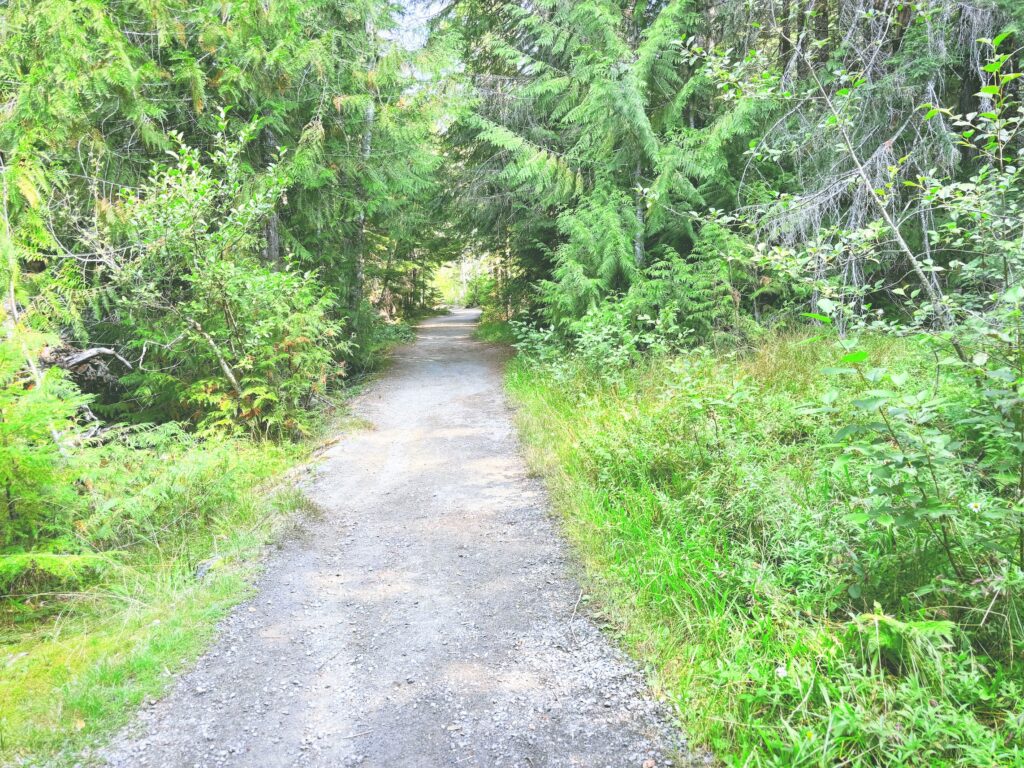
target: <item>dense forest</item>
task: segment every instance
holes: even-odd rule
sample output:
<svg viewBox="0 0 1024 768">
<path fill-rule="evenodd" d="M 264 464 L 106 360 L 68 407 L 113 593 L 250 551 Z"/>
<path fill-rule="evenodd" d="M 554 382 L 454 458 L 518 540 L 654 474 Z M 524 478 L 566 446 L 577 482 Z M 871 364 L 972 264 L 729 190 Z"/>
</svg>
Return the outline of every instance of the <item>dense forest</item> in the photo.
<svg viewBox="0 0 1024 768">
<path fill-rule="evenodd" d="M 301 436 L 334 383 L 373 364 L 375 349 L 396 331 L 385 323 L 423 306 L 430 266 L 446 252 L 427 222 L 439 181 L 435 126 L 441 106 L 436 89 L 414 88 L 414 61 L 380 35 L 394 25 L 387 3 L 292 2 L 221 4 L 56 1 L 7 4 L 3 14 L 2 231 L 4 259 L 3 424 L 4 547 L 73 555 L 138 537 L 148 521 L 134 520 L 127 533 L 104 495 L 75 486 L 78 454 L 125 441 L 150 444 L 180 430 L 190 435 L 227 434 L 286 440 Z M 20 575 L 16 559 L 0 568 L 6 588 Z"/>
<path fill-rule="evenodd" d="M 428 29 L 410 34 L 401 5 L 377 0 L 10 0 L 0 5 L 0 544 L 1 641 L 21 653 L 71 615 L 88 624 L 113 606 L 166 600 L 211 554 L 210 538 L 298 501 L 258 490 L 298 457 L 349 389 L 443 297 L 484 307 L 481 337 L 515 343 L 506 379 L 527 443 L 624 643 L 651 668 L 693 740 L 733 765 L 1024 765 L 1024 336 L 1024 11 L 1016 0 L 733 0 L 433 3 Z M 52 750 L 66 718 L 47 703 L 9 704 L 0 719 L 0 749 Z M 22 675 L 14 697 L 45 690 L 57 649 Z M 79 660 L 87 676 L 105 651 L 95 646 Z"/>
</svg>

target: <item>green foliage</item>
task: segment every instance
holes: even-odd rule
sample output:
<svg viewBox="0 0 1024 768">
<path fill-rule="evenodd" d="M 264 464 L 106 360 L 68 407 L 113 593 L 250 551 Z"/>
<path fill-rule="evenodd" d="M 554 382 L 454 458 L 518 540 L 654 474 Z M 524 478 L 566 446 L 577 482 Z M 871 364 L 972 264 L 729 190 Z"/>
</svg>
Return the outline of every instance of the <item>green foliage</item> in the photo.
<svg viewBox="0 0 1024 768">
<path fill-rule="evenodd" d="M 568 337 L 574 323 L 607 299 L 628 295 L 630 287 L 648 281 L 647 269 L 660 264 L 657 275 L 682 272 L 685 264 L 701 263 L 705 275 L 730 270 L 740 244 L 709 248 L 712 231 L 720 241 L 732 236 L 721 215 L 709 207 L 736 208 L 741 176 L 748 172 L 747 145 L 775 117 L 782 100 L 772 90 L 780 81 L 766 58 L 754 55 L 740 62 L 729 50 L 703 47 L 700 41 L 720 34 L 723 22 L 702 12 L 697 3 L 681 0 L 638 9 L 611 3 L 505 5 L 500 13 L 461 3 L 453 18 L 473 34 L 462 51 L 479 101 L 451 134 L 455 149 L 467 158 L 465 203 L 474 206 L 473 234 L 496 252 L 508 251 L 528 281 L 538 284 L 543 317 Z M 761 296 L 764 286 L 731 273 L 731 289 Z M 714 323 L 707 312 L 698 324 Z M 713 251 L 721 263 L 710 264 Z M 482 232 L 481 219 L 491 227 Z"/>
<path fill-rule="evenodd" d="M 92 489 L 88 499 L 78 503 L 75 529 L 84 550 L 76 554 L 33 552 L 0 555 L 0 580 L 4 588 L 24 597 L 0 601 L 0 645 L 4 662 L 4 683 L 0 688 L 0 764 L 71 765 L 82 760 L 83 749 L 94 749 L 127 723 L 143 703 L 161 695 L 179 670 L 208 646 L 218 622 L 232 606 L 251 593 L 251 575 L 263 549 L 285 519 L 312 510 L 300 494 L 291 490 L 271 493 L 267 483 L 304 452 L 238 439 L 198 440 L 173 428 L 142 431 L 90 454 L 78 468 L 79 486 Z"/>
<path fill-rule="evenodd" d="M 96 560 L 96 552 L 133 551 L 208 524 L 201 500 L 190 498 L 194 482 L 215 507 L 226 478 L 224 436 L 282 440 L 304 437 L 345 376 L 376 365 L 387 346 L 409 334 L 399 319 L 429 303 L 429 201 L 436 192 L 438 92 L 413 85 L 445 60 L 444 51 L 409 51 L 387 38 L 398 9 L 385 1 L 339 5 L 315 0 L 231 4 L 171 0 L 143 3 L 15 0 L 4 7 L 0 44 L 0 256 L 0 550 L 3 591 L 87 587 L 115 557 Z M 116 469 L 147 479 L 132 486 L 114 481 Z M 162 454 L 183 459 L 164 468 L 156 459 Z M 202 453 L 212 462 L 185 460 L 187 451 Z"/>
<path fill-rule="evenodd" d="M 633 649 L 657 666 L 661 685 L 676 702 L 693 744 L 706 744 L 725 763 L 737 765 L 1017 765 L 1023 757 L 1016 703 L 1023 684 L 1018 663 L 1020 571 L 1015 553 L 1016 519 L 990 516 L 1000 501 L 976 472 L 961 396 L 972 386 L 956 367 L 936 366 L 928 341 L 865 337 L 854 354 L 835 342 L 807 335 L 768 337 L 747 355 L 716 355 L 706 348 L 636 363 L 608 377 L 602 359 L 520 360 L 512 366 L 507 383 L 519 404 L 533 462 L 546 473 L 569 528 L 589 564 L 590 585 Z M 936 473 L 945 507 L 937 505 L 929 463 Z M 945 557 L 944 525 L 957 567 Z M 883 386 L 893 391 L 885 403 L 876 402 Z M 887 433 L 879 406 L 900 442 Z M 822 373 L 838 366 L 851 373 Z"/>
<path fill-rule="evenodd" d="M 435 236 L 428 222 L 440 164 L 436 144 L 439 92 L 414 84 L 446 60 L 443 51 L 411 52 L 386 38 L 398 9 L 377 0 L 343 6 L 314 0 L 232 4 L 171 0 L 143 3 L 16 0 L 5 7 L 0 53 L 0 173 L 2 177 L 0 252 L 17 306 L 4 309 L 31 317 L 32 326 L 58 335 L 67 347 L 112 346 L 125 362 L 82 384 L 97 396 L 97 413 L 119 420 L 186 420 L 207 428 L 244 429 L 260 435 L 291 436 L 304 431 L 302 412 L 342 370 L 365 365 L 355 351 L 374 347 L 358 334 L 374 326 L 356 317 L 363 299 L 392 320 L 429 302 L 422 288 L 436 258 L 423 246 Z"/>
<path fill-rule="evenodd" d="M 84 589 L 115 573 L 152 547 L 183 540 L 210 526 L 216 516 L 239 501 L 241 490 L 258 474 L 263 478 L 278 460 L 274 449 L 248 449 L 241 440 L 212 436 L 201 438 L 186 433 L 177 424 L 121 430 L 112 440 L 109 434 L 103 444 L 68 446 L 63 456 L 51 456 L 48 475 L 41 475 L 36 461 L 36 475 L 27 475 L 25 462 L 16 455 L 10 465 L 21 484 L 11 483 L 11 514 L 0 527 L 6 544 L 0 551 L 0 588 L 4 594 L 32 594 L 39 592 Z M 46 457 L 46 452 L 35 449 L 33 457 Z M 255 460 L 259 466 L 246 467 L 244 463 Z M 45 438 L 52 440 L 47 425 Z"/>
<path fill-rule="evenodd" d="M 0 341 L 0 510 L 0 554 L 9 547 L 20 547 L 38 540 L 64 536 L 70 523 L 66 506 L 75 495 L 70 485 L 72 478 L 67 471 L 66 454 L 77 427 L 76 410 L 87 402 L 58 370 L 50 369 L 42 373 L 35 367 L 29 368 L 26 362 L 35 360 L 41 349 L 50 339 L 27 330 L 16 328 L 10 336 Z M 0 592 L 8 577 L 0 574 Z"/>
<path fill-rule="evenodd" d="M 162 0 L 8 0 L 0 29 L 0 587 L 6 594 L 91 590 L 120 578 L 153 550 L 188 550 L 171 562 L 182 574 L 223 511 L 241 503 L 276 449 L 245 440 L 302 438 L 343 378 L 374 368 L 387 348 L 410 338 L 406 320 L 452 296 L 485 309 L 482 338 L 507 341 L 513 327 L 524 357 L 512 375 L 536 436 L 550 436 L 563 502 L 637 643 L 655 656 L 698 736 L 739 765 L 1007 765 L 1021 762 L 1019 715 L 1024 472 L 1024 290 L 1024 109 L 1021 105 L 1020 11 L 1013 2 L 740 1 L 449 3 L 435 19 L 429 44 L 412 52 L 395 42 L 396 5 L 389 2 Z M 805 329 L 810 321 L 828 333 L 789 340 L 771 328 Z M 432 280 L 436 264 L 459 257 L 461 273 Z"/>
<path fill-rule="evenodd" d="M 180 146 L 177 165 L 156 171 L 138 192 L 122 196 L 120 214 L 129 244 L 116 249 L 122 254 L 115 263 L 116 307 L 123 319 L 118 331 L 125 349 L 137 351 L 141 367 L 124 382 L 144 417 L 168 412 L 195 421 L 203 428 L 243 427 L 261 436 L 300 434 L 309 398 L 325 391 L 340 344 L 341 325 L 330 318 L 335 299 L 320 286 L 313 274 L 272 268 L 260 262 L 254 246 L 285 184 L 274 166 L 257 183 L 257 191 L 246 194 L 238 168 L 245 140 L 230 143 L 220 134 L 217 148 L 205 165 L 196 151 Z M 149 371 L 168 371 L 155 376 Z"/>
<path fill-rule="evenodd" d="M 498 284 L 495 278 L 487 274 L 482 274 L 475 277 L 468 283 L 465 296 L 465 304 L 470 307 L 494 305 L 498 303 Z"/>
<path fill-rule="evenodd" d="M 517 339 L 515 330 L 510 323 L 503 321 L 482 321 L 474 333 L 474 337 L 480 340 L 488 343 L 510 345 L 514 343 Z"/>
<path fill-rule="evenodd" d="M 34 550 L 30 552 L 10 552 L 0 555 L 0 591 L 7 594 L 31 596 L 41 589 L 53 588 L 71 590 L 77 590 L 87 588 L 116 568 L 117 562 L 103 553 L 57 553 Z"/>
<path fill-rule="evenodd" d="M 969 626 L 986 655 L 1008 662 L 1020 652 L 1020 586 L 1024 572 L 1020 541 L 1024 541 L 1018 504 L 1022 465 L 1016 448 L 1018 432 L 1006 398 L 1016 397 L 997 382 L 1006 380 L 1007 369 L 971 369 L 965 377 L 958 362 L 948 361 L 949 372 L 937 368 L 931 385 L 911 381 L 911 374 L 872 365 L 868 353 L 858 349 L 843 356 L 842 366 L 829 372 L 855 379 L 848 403 L 841 402 L 839 389 L 825 392 L 825 411 L 859 416 L 838 430 L 836 437 L 845 447 L 833 466 L 839 488 L 847 495 L 851 523 L 862 528 L 863 551 L 855 563 L 850 592 L 853 597 L 874 596 L 891 604 L 906 592 L 943 615 L 954 615 L 959 623 Z M 895 593 L 889 573 L 902 574 Z"/>
<path fill-rule="evenodd" d="M 656 665 L 693 737 L 735 765 L 1018 765 L 1024 758 L 1015 701 L 1024 685 L 1020 670 L 1024 562 L 1021 290 L 1024 194 L 1020 57 L 999 13 L 956 10 L 947 2 L 901 7 L 795 2 L 724 6 L 694 17 L 681 2 L 628 13 L 610 5 L 513 14 L 525 73 L 508 87 L 525 103 L 514 111 L 484 93 L 477 108 L 586 171 L 585 185 L 567 196 L 540 197 L 525 215 L 550 218 L 556 227 L 495 232 L 538 284 L 541 310 L 518 325 L 520 355 L 508 383 L 523 404 L 525 431 L 590 564 L 595 588 L 637 653 Z M 491 155 L 472 169 L 504 181 Z M 643 40 L 677 40 L 650 56 Z M 487 31 L 516 40 L 499 18 Z M 471 59 L 486 73 L 507 61 Z M 524 215 L 505 196 L 503 215 Z M 562 116 L 586 115 L 585 127 Z M 514 201 L 524 188 L 503 187 Z"/>
<path fill-rule="evenodd" d="M 387 352 L 395 346 L 413 340 L 415 336 L 411 326 L 405 321 L 393 322 L 384 322 L 367 304 L 363 303 L 353 314 L 351 324 L 353 331 L 352 337 L 354 341 L 347 357 L 354 370 L 361 373 L 374 370 L 384 359 Z"/>
</svg>

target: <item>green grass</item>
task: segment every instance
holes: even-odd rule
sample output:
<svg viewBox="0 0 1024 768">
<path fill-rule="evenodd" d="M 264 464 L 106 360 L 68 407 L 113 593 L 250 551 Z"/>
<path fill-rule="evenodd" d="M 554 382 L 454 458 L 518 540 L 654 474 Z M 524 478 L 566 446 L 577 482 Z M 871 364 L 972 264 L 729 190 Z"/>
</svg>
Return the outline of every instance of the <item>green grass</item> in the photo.
<svg viewBox="0 0 1024 768">
<path fill-rule="evenodd" d="M 995 661 L 972 652 L 969 644 L 928 640 L 926 620 L 948 615 L 947 607 L 887 591 L 852 599 L 847 587 L 867 545 L 848 521 L 850 501 L 833 479 L 835 417 L 807 410 L 834 381 L 820 373 L 843 354 L 831 344 L 797 338 L 771 338 L 750 354 L 716 356 L 704 350 L 617 372 L 598 371 L 573 361 L 548 366 L 517 359 L 508 367 L 507 387 L 519 407 L 519 421 L 532 466 L 546 478 L 568 532 L 586 564 L 588 586 L 600 611 L 617 627 L 626 646 L 654 672 L 655 686 L 675 703 L 693 744 L 706 746 L 727 764 L 739 766 L 1024 766 L 1019 698 L 1023 689 L 1021 670 L 1012 660 Z M 931 381 L 927 356 L 893 340 L 867 339 L 873 364 L 905 369 L 919 381 Z"/>
<path fill-rule="evenodd" d="M 474 337 L 479 340 L 489 343 L 510 345 L 516 341 L 515 333 L 511 325 L 507 321 L 493 320 L 484 320 L 478 326 L 474 333 Z"/>
<path fill-rule="evenodd" d="M 125 452 L 107 490 L 123 494 L 134 485 L 139 504 L 131 509 L 146 509 L 165 529 L 162 537 L 131 542 L 127 527 L 118 534 L 129 545 L 109 554 L 114 565 L 91 584 L 55 587 L 46 573 L 32 595 L 32 574 L 22 580 L 21 597 L 0 604 L 0 765 L 71 765 L 79 762 L 82 749 L 100 744 L 146 700 L 160 695 L 174 679 L 173 674 L 198 656 L 212 639 L 217 620 L 250 593 L 262 549 L 280 527 L 311 508 L 303 496 L 280 481 L 284 471 L 307 455 L 309 446 L 286 447 L 217 438 L 198 445 L 182 436 L 183 446 L 161 444 L 158 456 L 145 451 Z M 200 562 L 210 567 L 201 581 L 196 576 Z M 83 530 L 97 521 L 82 520 Z"/>
</svg>

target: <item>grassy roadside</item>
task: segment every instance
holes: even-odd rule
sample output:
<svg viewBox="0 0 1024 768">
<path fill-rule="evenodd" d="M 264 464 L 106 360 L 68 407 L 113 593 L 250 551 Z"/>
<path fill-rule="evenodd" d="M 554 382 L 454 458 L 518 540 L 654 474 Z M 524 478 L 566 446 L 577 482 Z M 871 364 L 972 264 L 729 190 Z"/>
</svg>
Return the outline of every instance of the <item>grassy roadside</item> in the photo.
<svg viewBox="0 0 1024 768">
<path fill-rule="evenodd" d="M 515 333 L 512 327 L 508 322 L 499 320 L 483 320 L 474 332 L 474 338 L 487 343 L 511 345 L 516 339 Z"/>
<path fill-rule="evenodd" d="M 116 564 L 93 584 L 75 592 L 38 594 L 0 605 L 0 764 L 61 765 L 75 762 L 77 753 L 100 742 L 112 731 L 126 722 L 143 701 L 161 694 L 179 670 L 197 656 L 211 639 L 217 620 L 247 595 L 264 545 L 271 540 L 282 523 L 308 506 L 299 492 L 273 487 L 283 472 L 308 455 L 308 447 L 281 447 L 223 440 L 201 446 L 208 458 L 198 463 L 188 455 L 174 456 L 165 471 L 174 475 L 173 493 L 180 494 L 176 509 L 202 521 L 175 535 L 117 558 Z M 139 478 L 141 494 L 162 484 L 160 477 L 148 483 Z"/>
<path fill-rule="evenodd" d="M 83 538 L 96 532 L 126 543 L 120 549 L 98 553 L 98 566 L 79 574 L 30 569 L 0 606 L 0 765 L 62 766 L 88 764 L 90 751 L 101 745 L 147 701 L 160 696 L 174 680 L 175 674 L 193 662 L 212 641 L 218 620 L 249 595 L 265 549 L 288 526 L 315 512 L 307 499 L 290 485 L 289 471 L 307 461 L 324 438 L 361 427 L 341 410 L 301 444 L 284 444 L 211 436 L 199 440 L 170 425 L 157 427 L 129 445 L 84 456 L 81 471 L 100 512 L 77 523 Z M 343 399 L 350 399 L 385 372 L 389 351 L 415 337 L 408 322 L 383 328 L 374 340 L 373 367 L 346 388 Z"/>
<path fill-rule="evenodd" d="M 976 629 L 969 618 L 953 629 L 935 618 L 955 615 L 927 590 L 912 591 L 913 558 L 924 561 L 926 552 L 908 552 L 908 560 L 875 560 L 884 587 L 854 597 L 849 574 L 869 561 L 869 540 L 849 520 L 854 499 L 839 488 L 831 473 L 837 455 L 836 416 L 806 408 L 837 383 L 820 372 L 843 353 L 830 344 L 778 337 L 746 355 L 714 355 L 704 350 L 608 373 L 578 362 L 536 363 L 517 358 L 508 366 L 507 381 L 532 466 L 546 478 L 556 506 L 586 565 L 590 590 L 633 654 L 655 671 L 656 684 L 676 705 L 693 744 L 709 747 L 722 761 L 735 766 L 1024 766 L 1024 738 L 1018 711 L 1022 671 L 1012 658 L 989 659 L 963 637 Z M 898 370 L 912 381 L 933 381 L 927 357 L 890 340 L 866 341 L 873 364 Z"/>
</svg>

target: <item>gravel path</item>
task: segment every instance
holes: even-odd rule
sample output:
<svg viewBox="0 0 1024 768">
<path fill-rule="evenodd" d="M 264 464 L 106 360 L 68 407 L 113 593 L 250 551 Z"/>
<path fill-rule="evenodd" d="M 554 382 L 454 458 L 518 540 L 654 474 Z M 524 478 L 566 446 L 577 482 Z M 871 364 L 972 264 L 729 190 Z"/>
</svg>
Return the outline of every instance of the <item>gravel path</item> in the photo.
<svg viewBox="0 0 1024 768">
<path fill-rule="evenodd" d="M 356 401 L 355 412 L 375 426 L 343 438 L 314 470 L 308 491 L 326 514 L 270 557 L 256 597 L 227 618 L 214 647 L 163 701 L 147 708 L 104 754 L 109 765 L 131 767 L 293 766 L 335 768 L 346 766 L 418 767 L 479 766 L 650 768 L 684 762 L 683 743 L 662 706 L 652 700 L 636 667 L 578 610 L 580 591 L 569 575 L 566 547 L 548 513 L 543 488 L 526 474 L 501 388 L 500 350 L 470 339 L 477 312 L 463 311 L 422 324 L 417 342 L 399 350 L 389 374 Z"/>
</svg>

